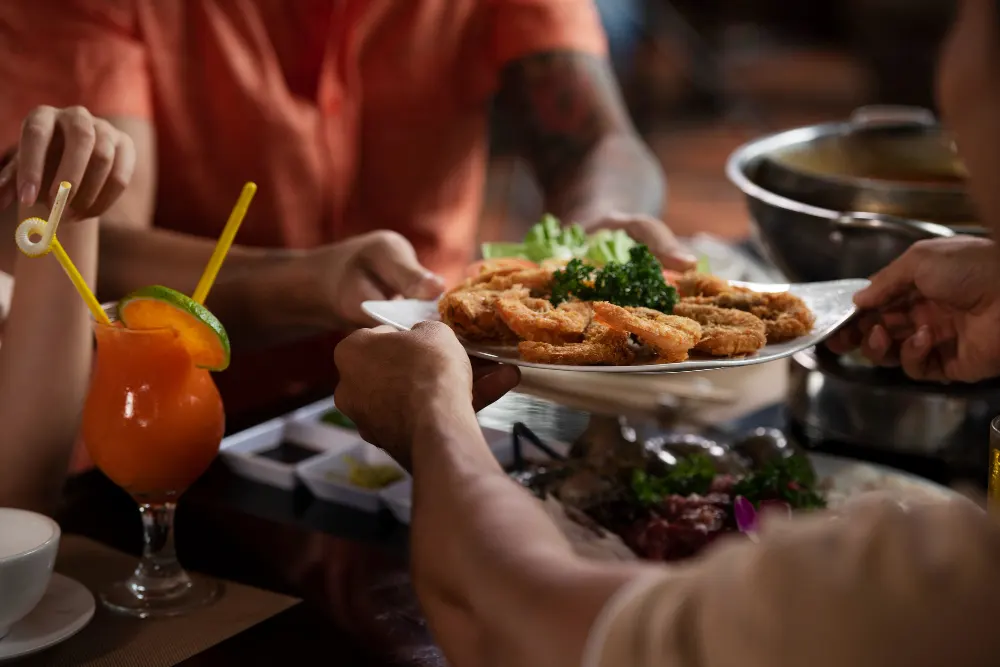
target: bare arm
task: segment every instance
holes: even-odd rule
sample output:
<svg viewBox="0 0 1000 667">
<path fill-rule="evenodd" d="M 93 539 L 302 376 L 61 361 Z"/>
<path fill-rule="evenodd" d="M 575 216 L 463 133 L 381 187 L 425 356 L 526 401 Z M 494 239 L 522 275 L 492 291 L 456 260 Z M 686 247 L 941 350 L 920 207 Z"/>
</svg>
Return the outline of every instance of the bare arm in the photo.
<svg viewBox="0 0 1000 667">
<path fill-rule="evenodd" d="M 19 256 L 14 265 L 15 288 L 0 350 L 0 463 L 0 506 L 19 507 L 44 512 L 52 512 L 69 465 L 69 459 L 76 436 L 89 376 L 92 343 L 88 311 L 54 257 L 30 258 Z M 84 277 L 92 284 L 96 273 L 98 224 L 96 218 L 61 227 L 60 240 Z M 37 207 L 24 215 L 46 215 L 45 207 Z"/>
<path fill-rule="evenodd" d="M 585 641 L 598 612 L 621 585 L 647 570 L 636 564 L 613 565 L 581 561 L 537 502 L 505 476 L 487 447 L 472 412 L 444 408 L 423 422 L 414 438 L 414 478 L 413 555 L 414 581 L 436 638 L 456 667 L 481 664 L 485 656 L 493 656 L 497 666 L 524 667 L 578 667 Z"/>
<path fill-rule="evenodd" d="M 455 667 L 484 664 L 525 667 L 711 667 L 737 664 L 772 667 L 905 664 L 917 666 L 987 664 L 1000 648 L 1000 639 L 990 623 L 992 605 L 1000 591 L 1000 569 L 993 558 L 1000 543 L 1000 527 L 968 502 L 923 497 L 927 504 L 904 512 L 896 502 L 872 501 L 847 511 L 838 522 L 820 514 L 766 530 L 759 546 L 738 539 L 715 548 L 702 559 L 681 567 L 585 562 L 574 556 L 556 527 L 533 500 L 503 474 L 483 441 L 473 417 L 452 407 L 424 420 L 414 436 L 413 580 L 436 637 Z"/>
<path fill-rule="evenodd" d="M 623 212 L 659 217 L 662 212 L 665 196 L 665 181 L 660 166 L 638 136 L 629 118 L 610 67 L 605 58 L 581 52 L 551 52 L 528 57 L 509 65 L 502 74 L 500 102 L 509 112 L 520 137 L 521 147 L 545 193 L 549 209 L 566 220 L 579 221 L 597 220 L 611 213 Z"/>
</svg>

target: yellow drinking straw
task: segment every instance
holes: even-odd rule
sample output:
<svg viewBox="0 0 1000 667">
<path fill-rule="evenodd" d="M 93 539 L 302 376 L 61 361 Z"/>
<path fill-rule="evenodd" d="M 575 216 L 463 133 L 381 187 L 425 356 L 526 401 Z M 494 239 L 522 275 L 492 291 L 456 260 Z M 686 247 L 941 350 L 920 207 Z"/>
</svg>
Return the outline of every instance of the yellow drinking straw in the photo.
<svg viewBox="0 0 1000 667">
<path fill-rule="evenodd" d="M 216 279 L 222 264 L 232 244 L 236 234 L 246 214 L 257 187 L 255 183 L 249 181 L 244 186 L 240 195 L 220 236 L 215 249 L 200 279 L 192 296 L 193 300 L 200 304 L 204 304 L 208 294 Z"/>
<path fill-rule="evenodd" d="M 83 278 L 57 239 L 56 230 L 67 203 L 71 187 L 70 182 L 62 181 L 60 185 L 47 221 L 36 217 L 24 220 L 16 229 L 15 240 L 20 250 L 29 257 L 40 257 L 52 252 L 88 307 L 96 321 L 110 326 L 111 322 Z M 32 236 L 36 236 L 39 240 L 32 240 Z"/>
</svg>

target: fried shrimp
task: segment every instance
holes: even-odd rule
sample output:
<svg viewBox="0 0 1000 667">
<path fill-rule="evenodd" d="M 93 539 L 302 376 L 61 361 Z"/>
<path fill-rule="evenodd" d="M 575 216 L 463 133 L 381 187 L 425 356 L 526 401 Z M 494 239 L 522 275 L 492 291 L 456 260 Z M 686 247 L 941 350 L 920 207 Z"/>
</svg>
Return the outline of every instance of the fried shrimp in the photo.
<svg viewBox="0 0 1000 667">
<path fill-rule="evenodd" d="M 594 302 L 593 308 L 598 321 L 614 329 L 633 334 L 654 350 L 663 362 L 675 362 L 687 359 L 689 351 L 697 345 L 702 335 L 700 323 L 688 318 L 665 314 L 649 308 L 631 307 L 624 308 L 607 302 Z"/>
<path fill-rule="evenodd" d="M 684 301 L 699 304 L 741 310 L 752 314 L 763 321 L 766 327 L 767 341 L 773 344 L 806 335 L 811 332 L 815 322 L 814 314 L 800 298 L 788 292 L 771 293 L 742 291 L 724 293 L 711 297 L 695 297 Z"/>
<path fill-rule="evenodd" d="M 540 342 L 521 342 L 518 347 L 521 357 L 526 361 L 536 363 L 546 363 L 568 365 L 624 365 L 632 363 L 634 359 L 634 353 L 630 347 L 628 333 L 616 330 L 593 320 L 587 328 L 582 342 L 557 345 Z"/>
<path fill-rule="evenodd" d="M 508 291 L 482 290 L 459 288 L 446 293 L 438 303 L 438 310 L 442 321 L 449 326 L 460 336 L 470 341 L 487 342 L 511 342 L 517 340 L 516 336 L 497 315 L 495 307 L 500 298 L 528 298 L 528 290 L 523 288 Z"/>
<path fill-rule="evenodd" d="M 474 284 L 477 289 L 496 290 L 508 290 L 519 286 L 529 289 L 533 296 L 541 296 L 550 294 L 553 277 L 553 270 L 540 268 L 538 269 L 526 269 L 510 272 L 497 272 L 483 276 L 487 279 Z"/>
<path fill-rule="evenodd" d="M 581 342 L 592 317 L 592 310 L 588 304 L 580 302 L 565 302 L 554 308 L 548 300 L 521 296 L 515 293 L 506 295 L 496 301 L 495 312 L 502 321 L 520 340 L 553 344 Z"/>
<path fill-rule="evenodd" d="M 712 297 L 721 294 L 734 291 L 743 291 L 744 288 L 738 288 L 731 285 L 727 280 L 711 275 L 694 272 L 689 272 L 677 279 L 677 286 L 679 294 L 683 297 Z"/>
<path fill-rule="evenodd" d="M 702 337 L 694 349 L 713 356 L 739 356 L 755 352 L 767 344 L 765 323 L 750 313 L 739 310 L 685 301 L 674 306 L 674 314 L 698 322 L 702 328 Z"/>
</svg>

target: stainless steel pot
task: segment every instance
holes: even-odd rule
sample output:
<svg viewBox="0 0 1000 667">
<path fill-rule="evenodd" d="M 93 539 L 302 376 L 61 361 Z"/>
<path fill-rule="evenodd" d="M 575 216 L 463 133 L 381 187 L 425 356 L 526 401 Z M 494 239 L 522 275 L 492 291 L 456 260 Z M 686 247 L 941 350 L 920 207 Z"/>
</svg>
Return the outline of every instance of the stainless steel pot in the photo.
<svg viewBox="0 0 1000 667">
<path fill-rule="evenodd" d="M 794 129 L 755 140 L 734 151 L 727 164 L 727 177 L 746 194 L 756 239 L 770 259 L 793 281 L 814 281 L 866 277 L 885 266 L 917 240 L 963 233 L 982 234 L 962 180 L 963 171 L 949 140 L 928 111 L 909 108 L 871 107 L 858 110 L 849 121 Z"/>
<path fill-rule="evenodd" d="M 972 385 L 946 385 L 914 382 L 895 369 L 872 368 L 850 357 L 839 357 L 820 347 L 794 355 L 791 365 L 788 408 L 790 418 L 812 438 L 941 461 L 958 469 L 977 470 L 984 468 L 987 458 L 990 422 L 1000 411 L 1000 382 L 989 382 Z"/>
</svg>

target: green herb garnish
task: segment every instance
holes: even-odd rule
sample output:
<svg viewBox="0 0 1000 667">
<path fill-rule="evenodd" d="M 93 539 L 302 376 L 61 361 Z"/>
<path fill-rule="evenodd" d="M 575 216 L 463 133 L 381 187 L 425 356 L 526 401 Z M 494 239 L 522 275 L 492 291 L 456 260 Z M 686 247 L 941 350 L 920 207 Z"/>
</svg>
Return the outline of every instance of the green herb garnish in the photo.
<svg viewBox="0 0 1000 667">
<path fill-rule="evenodd" d="M 677 291 L 665 281 L 661 264 L 645 245 L 639 245 L 629 249 L 629 260 L 623 263 L 612 262 L 599 269 L 585 264 L 579 259 L 571 260 L 566 267 L 554 273 L 551 300 L 554 305 L 574 298 L 583 301 L 605 301 L 621 306 L 647 307 L 666 313 L 671 313 L 677 300 Z"/>
<path fill-rule="evenodd" d="M 815 474 L 807 458 L 800 456 L 793 456 L 766 462 L 759 470 L 751 473 L 735 484 L 732 493 L 733 497 L 744 496 L 757 508 L 762 501 L 778 501 L 787 503 L 793 509 L 818 509 L 826 506 L 825 500 L 815 489 Z"/>
<path fill-rule="evenodd" d="M 356 424 L 342 413 L 335 409 L 331 409 L 322 415 L 320 419 L 322 422 L 328 424 L 351 430 L 356 430 Z"/>
<path fill-rule="evenodd" d="M 647 506 L 659 504 L 666 497 L 672 495 L 688 496 L 694 494 L 703 495 L 707 494 L 716 475 L 715 467 L 711 458 L 700 454 L 697 454 L 680 459 L 677 464 L 664 475 L 655 477 L 640 469 L 634 470 L 631 482 L 632 491 L 640 503 Z"/>
</svg>

